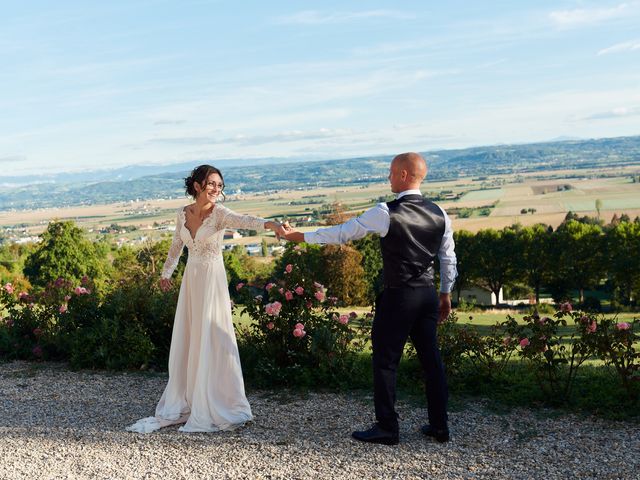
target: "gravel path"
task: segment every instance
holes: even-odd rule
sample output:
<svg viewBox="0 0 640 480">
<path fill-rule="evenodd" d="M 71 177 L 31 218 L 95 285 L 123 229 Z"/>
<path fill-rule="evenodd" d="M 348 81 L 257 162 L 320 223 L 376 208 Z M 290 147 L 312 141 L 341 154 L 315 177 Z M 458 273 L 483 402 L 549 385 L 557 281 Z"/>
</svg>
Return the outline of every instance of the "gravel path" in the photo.
<svg viewBox="0 0 640 480">
<path fill-rule="evenodd" d="M 166 381 L 166 376 L 123 373 L 70 372 L 63 364 L 0 363 L 0 479 L 99 478 L 129 479 L 220 478 L 270 479 L 275 478 L 326 479 L 497 478 L 640 478 L 640 425 L 556 415 L 551 416 L 523 409 L 501 415 L 492 413 L 480 402 L 468 402 L 462 410 L 450 413 L 453 440 L 442 445 L 424 438 L 419 431 L 426 410 L 404 404 L 398 405 L 401 418 L 401 444 L 395 447 L 361 444 L 350 439 L 351 429 L 370 426 L 373 410 L 370 398 L 345 394 L 289 394 L 285 392 L 250 392 L 249 398 L 256 420 L 246 427 L 233 432 L 209 434 L 185 434 L 172 427 L 147 435 L 124 432 L 123 428 L 141 417 L 151 415 Z"/>
</svg>

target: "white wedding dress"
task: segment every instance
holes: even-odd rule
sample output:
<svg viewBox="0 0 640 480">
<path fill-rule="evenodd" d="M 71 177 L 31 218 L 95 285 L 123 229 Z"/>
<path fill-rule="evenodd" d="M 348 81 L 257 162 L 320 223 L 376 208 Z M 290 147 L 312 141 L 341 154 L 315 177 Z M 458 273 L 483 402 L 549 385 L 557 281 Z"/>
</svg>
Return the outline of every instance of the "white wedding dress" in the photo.
<svg viewBox="0 0 640 480">
<path fill-rule="evenodd" d="M 175 315 L 168 366 L 169 380 L 156 408 L 155 416 L 142 419 L 125 429 L 132 432 L 148 433 L 168 425 L 185 423 L 179 430 L 185 432 L 210 432 L 237 428 L 253 418 L 245 393 L 240 360 L 233 325 L 228 284 L 222 256 L 222 243 L 225 228 L 264 229 L 265 219 L 237 214 L 217 203 L 210 216 L 206 218 L 193 237 L 185 225 L 185 212 L 182 207 L 178 212 L 174 236 L 162 273 L 162 278 L 170 278 L 177 265 L 184 245 L 188 248 L 189 254 L 180 289 Z"/>
</svg>

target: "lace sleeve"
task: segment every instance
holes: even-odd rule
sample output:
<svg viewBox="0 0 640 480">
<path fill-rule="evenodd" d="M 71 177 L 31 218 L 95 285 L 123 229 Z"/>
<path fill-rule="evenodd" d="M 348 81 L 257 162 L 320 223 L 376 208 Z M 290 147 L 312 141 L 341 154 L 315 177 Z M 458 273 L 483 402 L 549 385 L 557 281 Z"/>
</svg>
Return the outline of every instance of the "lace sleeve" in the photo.
<svg viewBox="0 0 640 480">
<path fill-rule="evenodd" d="M 177 266 L 183 249 L 183 242 L 180 236 L 180 232 L 183 222 L 183 209 L 181 208 L 178 212 L 176 222 L 176 226 L 173 237 L 172 243 L 169 249 L 168 254 L 161 273 L 161 278 L 169 279 L 172 276 L 173 272 Z"/>
<path fill-rule="evenodd" d="M 264 230 L 264 224 L 268 221 L 262 218 L 248 215 L 240 215 L 225 207 L 220 205 L 215 207 L 219 209 L 216 224 L 216 230 L 220 230 L 228 228 L 239 228 L 257 230 Z"/>
</svg>

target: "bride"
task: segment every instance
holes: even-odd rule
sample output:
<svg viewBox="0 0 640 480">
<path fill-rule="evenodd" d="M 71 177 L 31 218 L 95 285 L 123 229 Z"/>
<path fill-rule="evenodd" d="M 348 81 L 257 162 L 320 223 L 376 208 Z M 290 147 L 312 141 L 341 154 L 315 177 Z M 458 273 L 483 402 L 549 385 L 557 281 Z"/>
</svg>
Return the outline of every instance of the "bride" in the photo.
<svg viewBox="0 0 640 480">
<path fill-rule="evenodd" d="M 201 165 L 193 170 L 190 176 L 185 179 L 186 192 L 194 198 L 195 202 L 178 210 L 174 237 L 160 278 L 160 287 L 164 292 L 171 288 L 171 276 L 178 263 L 184 244 L 188 249 L 188 259 L 182 280 L 175 315 L 168 366 L 169 380 L 156 408 L 155 416 L 144 418 L 126 428 L 131 432 L 148 433 L 169 425 L 185 423 L 179 430 L 185 432 L 208 432 L 233 429 L 253 419 L 251 409 L 245 395 L 240 360 L 233 327 L 228 284 L 221 251 L 225 228 L 269 229 L 280 235 L 285 234 L 281 224 L 256 217 L 237 214 L 217 202 L 223 195 L 224 183 L 222 173 L 216 167 Z"/>
</svg>

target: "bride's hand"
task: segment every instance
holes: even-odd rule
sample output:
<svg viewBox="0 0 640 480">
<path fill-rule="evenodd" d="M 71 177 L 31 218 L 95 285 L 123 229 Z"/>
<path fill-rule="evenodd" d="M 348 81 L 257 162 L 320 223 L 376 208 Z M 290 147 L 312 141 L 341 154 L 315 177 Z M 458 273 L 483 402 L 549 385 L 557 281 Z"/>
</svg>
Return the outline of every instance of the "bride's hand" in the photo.
<svg viewBox="0 0 640 480">
<path fill-rule="evenodd" d="M 165 292 L 169 291 L 172 287 L 172 283 L 170 279 L 165 278 L 161 278 L 159 282 L 160 289 L 164 292 Z"/>
<path fill-rule="evenodd" d="M 277 239 L 279 239 L 284 236 L 287 232 L 285 228 L 281 223 L 273 221 L 270 221 L 265 224 L 265 228 L 272 230 L 275 234 Z"/>
</svg>

